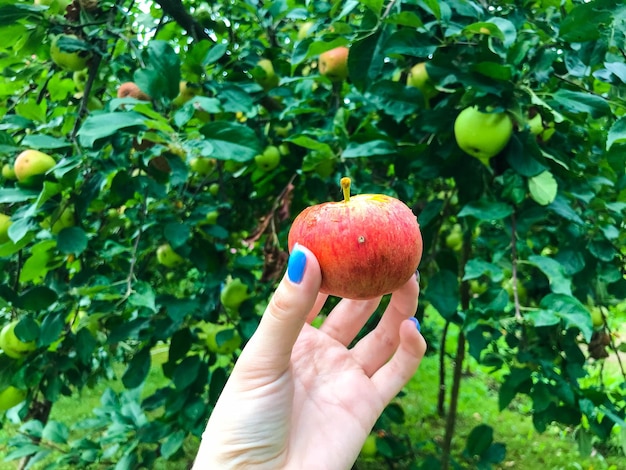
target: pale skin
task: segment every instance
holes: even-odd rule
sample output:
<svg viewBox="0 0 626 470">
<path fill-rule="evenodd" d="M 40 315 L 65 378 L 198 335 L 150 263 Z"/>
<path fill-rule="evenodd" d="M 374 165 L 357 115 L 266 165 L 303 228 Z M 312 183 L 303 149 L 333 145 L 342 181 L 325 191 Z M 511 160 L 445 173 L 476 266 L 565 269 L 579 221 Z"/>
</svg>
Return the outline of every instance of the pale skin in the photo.
<svg viewBox="0 0 626 470">
<path fill-rule="evenodd" d="M 347 470 L 353 465 L 366 438 L 383 410 L 415 373 L 426 350 L 426 344 L 411 318 L 416 312 L 419 287 L 415 275 L 394 293 L 378 325 L 352 348 L 347 348 L 379 304 L 380 298 L 365 301 L 341 300 L 318 330 L 309 324 L 319 313 L 328 296 L 319 293 L 321 275 L 318 262 L 311 252 L 302 247 L 307 258 L 301 283 L 292 282 L 286 274 L 270 301 L 257 330 L 242 352 L 208 422 L 193 470 L 208 469 L 252 469 Z"/>
</svg>

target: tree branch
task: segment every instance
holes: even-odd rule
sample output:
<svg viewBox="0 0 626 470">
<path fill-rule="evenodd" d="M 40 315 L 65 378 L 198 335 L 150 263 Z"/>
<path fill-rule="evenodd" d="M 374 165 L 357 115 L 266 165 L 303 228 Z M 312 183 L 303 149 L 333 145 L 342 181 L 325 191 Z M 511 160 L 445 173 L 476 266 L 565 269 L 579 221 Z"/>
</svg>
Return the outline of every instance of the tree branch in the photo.
<svg viewBox="0 0 626 470">
<path fill-rule="evenodd" d="M 214 42 L 203 26 L 196 21 L 184 7 L 181 0 L 155 0 L 155 3 L 161 6 L 163 12 L 172 18 L 192 37 L 194 41 L 207 40 Z"/>
</svg>

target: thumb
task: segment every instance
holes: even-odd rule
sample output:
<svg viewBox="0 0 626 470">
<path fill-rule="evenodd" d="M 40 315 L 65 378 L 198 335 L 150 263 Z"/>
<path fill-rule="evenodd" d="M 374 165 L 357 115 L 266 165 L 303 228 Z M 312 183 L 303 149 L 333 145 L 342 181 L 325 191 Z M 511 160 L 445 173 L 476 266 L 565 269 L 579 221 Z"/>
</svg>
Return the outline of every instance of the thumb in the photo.
<svg viewBox="0 0 626 470">
<path fill-rule="evenodd" d="M 264 313 L 256 331 L 243 352 L 241 356 L 250 354 L 249 359 L 258 365 L 261 360 L 267 366 L 278 371 L 288 366 L 293 347 L 303 327 L 307 316 L 315 304 L 321 283 L 321 272 L 318 261 L 312 252 L 301 245 L 297 244 L 292 248 L 288 263 L 287 271 L 273 295 Z"/>
</svg>

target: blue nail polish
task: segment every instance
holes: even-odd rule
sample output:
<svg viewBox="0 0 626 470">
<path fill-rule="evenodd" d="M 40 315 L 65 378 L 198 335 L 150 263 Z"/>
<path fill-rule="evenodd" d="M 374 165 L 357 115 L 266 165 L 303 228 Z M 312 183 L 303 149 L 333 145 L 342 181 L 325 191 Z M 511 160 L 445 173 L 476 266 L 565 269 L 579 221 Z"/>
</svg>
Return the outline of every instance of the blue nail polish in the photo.
<svg viewBox="0 0 626 470">
<path fill-rule="evenodd" d="M 410 317 L 409 320 L 413 321 L 415 324 L 417 329 L 421 332 L 421 327 L 420 323 L 418 319 L 414 317 Z"/>
<path fill-rule="evenodd" d="M 288 277 L 292 283 L 298 284 L 302 281 L 306 265 L 306 253 L 300 249 L 297 243 L 293 248 L 289 258 L 287 270 Z"/>
</svg>

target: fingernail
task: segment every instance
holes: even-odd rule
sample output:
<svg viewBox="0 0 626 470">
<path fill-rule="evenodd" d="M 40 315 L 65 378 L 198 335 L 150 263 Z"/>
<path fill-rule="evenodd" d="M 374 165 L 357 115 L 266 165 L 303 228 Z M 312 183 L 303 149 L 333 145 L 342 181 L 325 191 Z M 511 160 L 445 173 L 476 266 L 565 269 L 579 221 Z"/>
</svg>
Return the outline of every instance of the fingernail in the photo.
<svg viewBox="0 0 626 470">
<path fill-rule="evenodd" d="M 287 272 L 289 280 L 294 283 L 298 284 L 302 281 L 306 265 L 306 253 L 300 249 L 299 245 L 297 243 L 293 248 L 289 258 Z"/>
<path fill-rule="evenodd" d="M 415 273 L 418 284 L 419 284 L 421 277 L 419 269 L 417 269 Z"/>
<path fill-rule="evenodd" d="M 413 317 L 410 317 L 409 320 L 416 324 L 415 325 L 417 329 L 417 330 L 421 332 L 421 327 L 420 323 L 417 318 Z"/>
</svg>

